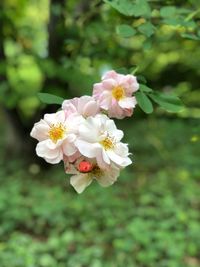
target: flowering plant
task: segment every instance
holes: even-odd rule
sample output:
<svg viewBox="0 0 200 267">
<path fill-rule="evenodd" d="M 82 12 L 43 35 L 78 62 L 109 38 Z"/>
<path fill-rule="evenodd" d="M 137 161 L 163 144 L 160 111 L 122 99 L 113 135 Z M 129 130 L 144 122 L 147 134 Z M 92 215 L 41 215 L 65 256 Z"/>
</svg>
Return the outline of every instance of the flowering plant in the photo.
<svg viewBox="0 0 200 267">
<path fill-rule="evenodd" d="M 178 104 L 173 101 L 169 103 L 157 93 L 151 93 L 154 91 L 144 85 L 139 85 L 135 76 L 130 74 L 124 75 L 111 70 L 105 73 L 102 77 L 101 82 L 94 84 L 92 96 L 83 96 L 67 100 L 47 94 L 41 94 L 40 97 L 44 102 L 51 103 L 55 102 L 62 104 L 61 110 L 51 114 L 45 114 L 43 119 L 36 123 L 31 132 L 31 136 L 39 141 L 36 147 L 36 152 L 38 156 L 44 158 L 47 163 L 56 164 L 62 161 L 64 164 L 65 172 L 72 175 L 70 179 L 70 183 L 78 193 L 83 192 L 86 187 L 95 179 L 101 186 L 106 187 L 111 185 L 117 180 L 121 170 L 132 163 L 127 145 L 121 141 L 124 135 L 122 130 L 117 129 L 113 118 L 121 119 L 132 116 L 135 107 L 138 102 L 142 109 L 149 114 L 153 109 L 151 102 L 145 93 L 150 93 L 149 97 L 159 103 L 159 98 L 164 105 L 173 106 L 177 108 Z"/>
</svg>

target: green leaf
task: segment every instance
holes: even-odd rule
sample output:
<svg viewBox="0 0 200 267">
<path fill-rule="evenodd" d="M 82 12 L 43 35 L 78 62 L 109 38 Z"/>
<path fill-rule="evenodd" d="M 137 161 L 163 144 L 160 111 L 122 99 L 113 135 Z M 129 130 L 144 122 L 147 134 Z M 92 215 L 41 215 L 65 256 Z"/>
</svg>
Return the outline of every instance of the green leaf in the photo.
<svg viewBox="0 0 200 267">
<path fill-rule="evenodd" d="M 153 111 L 153 107 L 151 102 L 147 96 L 141 91 L 139 91 L 135 94 L 138 104 L 142 110 L 146 113 L 152 113 Z"/>
<path fill-rule="evenodd" d="M 122 37 L 126 38 L 134 36 L 136 34 L 136 30 L 131 27 L 131 26 L 124 24 L 117 26 L 116 30 L 117 34 L 118 34 Z"/>
<path fill-rule="evenodd" d="M 64 98 L 50 94 L 46 93 L 38 93 L 38 98 L 39 96 L 40 101 L 46 104 L 57 104 L 61 105 L 64 100 Z"/>
<path fill-rule="evenodd" d="M 132 16 L 133 14 L 133 6 L 134 6 L 132 2 L 129 0 L 105 0 L 103 1 L 111 6 L 119 12 L 124 15 L 128 16 Z"/>
<path fill-rule="evenodd" d="M 116 71 L 118 73 L 126 75 L 129 74 L 129 70 L 127 68 L 123 67 L 119 68 L 117 68 Z"/>
<path fill-rule="evenodd" d="M 200 37 L 196 36 L 197 35 L 187 33 L 183 33 L 182 35 L 181 33 L 181 36 L 187 39 L 193 40 L 197 41 L 200 40 Z"/>
<path fill-rule="evenodd" d="M 135 4 L 130 0 L 104 0 L 104 2 L 108 4 L 122 14 L 128 16 L 136 16 L 150 17 L 151 15 L 151 10 L 147 0 L 136 0 Z"/>
<path fill-rule="evenodd" d="M 163 20 L 163 23 L 174 26 L 178 26 L 182 24 L 183 20 L 179 18 L 167 18 Z"/>
<path fill-rule="evenodd" d="M 145 0 L 136 0 L 136 2 L 133 6 L 132 8 L 133 12 L 133 15 L 137 17 L 137 16 L 150 17 L 151 15 L 151 9 L 147 1 Z"/>
<path fill-rule="evenodd" d="M 177 11 L 176 7 L 172 6 L 165 6 L 167 7 L 162 7 L 160 11 L 160 13 L 161 17 L 166 18 L 170 18 L 175 16 Z"/>
<path fill-rule="evenodd" d="M 164 93 L 154 92 L 151 94 L 149 94 L 149 97 L 155 102 L 161 106 L 161 107 L 170 112 L 178 112 L 182 110 L 183 110 L 184 107 L 181 101 L 178 96 L 177 96 L 172 93 Z"/>
<path fill-rule="evenodd" d="M 139 66 L 136 65 L 134 66 L 129 69 L 129 73 L 133 75 L 135 75 L 139 69 Z"/>
<path fill-rule="evenodd" d="M 152 23 L 148 22 L 147 23 L 140 25 L 138 28 L 139 31 L 148 37 L 151 37 L 149 36 L 153 35 L 154 32 L 156 28 L 155 27 Z"/>
<path fill-rule="evenodd" d="M 144 92 L 149 93 L 153 92 L 153 90 L 147 86 L 143 84 L 140 84 L 140 85 L 139 89 Z"/>
<path fill-rule="evenodd" d="M 144 83 L 139 86 L 146 84 L 147 82 L 146 78 L 145 77 L 141 75 L 137 75 L 137 80 L 140 84 L 140 82 Z"/>
</svg>

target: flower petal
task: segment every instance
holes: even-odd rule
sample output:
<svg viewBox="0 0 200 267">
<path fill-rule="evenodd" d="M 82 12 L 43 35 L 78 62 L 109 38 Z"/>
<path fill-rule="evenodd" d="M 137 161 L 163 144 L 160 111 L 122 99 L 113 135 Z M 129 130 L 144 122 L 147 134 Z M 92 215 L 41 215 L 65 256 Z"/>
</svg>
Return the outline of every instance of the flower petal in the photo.
<svg viewBox="0 0 200 267">
<path fill-rule="evenodd" d="M 95 158 L 97 154 L 98 154 L 101 149 L 101 146 L 97 143 L 92 144 L 82 140 L 76 140 L 75 144 L 78 149 L 82 155 L 84 155 L 86 157 L 91 158 Z"/>
<path fill-rule="evenodd" d="M 42 141 L 48 139 L 48 136 L 49 126 L 42 118 L 39 122 L 35 123 L 33 128 L 30 134 L 31 136 L 32 137 L 38 140 L 38 141 Z"/>
<path fill-rule="evenodd" d="M 107 187 L 113 184 L 117 179 L 120 173 L 120 170 L 116 167 L 111 167 L 113 168 L 109 168 L 108 171 L 104 171 L 102 176 L 101 176 L 97 178 L 96 179 L 101 186 L 106 187 Z"/>
<path fill-rule="evenodd" d="M 131 158 L 126 157 L 122 157 L 118 155 L 113 151 L 112 150 L 108 150 L 107 153 L 110 159 L 119 166 L 121 167 L 125 167 L 131 164 L 133 162 L 129 159 Z"/>
<path fill-rule="evenodd" d="M 36 147 L 36 154 L 40 157 L 44 158 L 48 163 L 56 164 L 60 162 L 63 158 L 63 154 L 61 149 L 60 147 L 52 149 L 51 150 L 48 146 L 48 140 L 44 140 L 46 141 L 39 142 Z"/>
<path fill-rule="evenodd" d="M 83 192 L 87 186 L 88 187 L 91 184 L 92 180 L 92 178 L 87 174 L 77 174 L 79 175 L 75 175 L 70 178 L 70 183 L 79 194 Z"/>
<path fill-rule="evenodd" d="M 134 108 L 137 103 L 136 98 L 134 97 L 128 97 L 121 99 L 118 103 L 120 104 L 118 105 L 122 108 L 131 109 L 129 108 Z"/>
</svg>

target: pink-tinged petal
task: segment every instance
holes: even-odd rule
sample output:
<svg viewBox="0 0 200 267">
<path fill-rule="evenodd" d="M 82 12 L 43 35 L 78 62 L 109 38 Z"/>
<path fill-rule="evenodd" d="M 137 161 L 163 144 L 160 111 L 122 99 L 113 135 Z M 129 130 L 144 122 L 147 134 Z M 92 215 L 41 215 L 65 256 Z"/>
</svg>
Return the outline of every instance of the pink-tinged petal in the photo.
<svg viewBox="0 0 200 267">
<path fill-rule="evenodd" d="M 82 114 L 83 111 L 86 104 L 92 100 L 94 99 L 90 96 L 81 96 L 83 97 L 76 98 L 77 103 L 74 103 L 74 104 L 76 107 L 79 113 Z"/>
<path fill-rule="evenodd" d="M 77 111 L 75 107 L 69 100 L 65 100 L 62 105 L 62 108 L 65 112 L 65 116 L 67 119 L 70 115 L 74 114 L 77 114 Z"/>
<path fill-rule="evenodd" d="M 79 151 L 76 151 L 76 153 L 68 157 L 67 157 L 69 162 L 72 163 L 74 162 L 81 157 L 81 155 Z"/>
<path fill-rule="evenodd" d="M 123 109 L 119 106 L 117 102 L 116 103 L 112 105 L 112 106 L 108 111 L 108 116 L 111 118 L 115 118 L 120 119 L 124 118 Z"/>
<path fill-rule="evenodd" d="M 118 74 L 113 70 L 109 71 L 108 71 L 105 73 L 104 74 L 102 77 L 102 80 L 107 79 L 111 79 L 109 78 L 114 79 L 116 78 Z"/>
<path fill-rule="evenodd" d="M 98 96 L 104 91 L 103 85 L 102 87 L 102 83 L 97 83 L 93 85 L 93 96 L 95 99 L 99 97 Z"/>
<path fill-rule="evenodd" d="M 113 79 L 106 79 L 102 81 L 102 83 L 104 90 L 112 90 L 114 86 L 115 87 L 117 85 L 116 81 Z"/>
<path fill-rule="evenodd" d="M 134 97 L 126 97 L 122 99 L 118 102 L 120 107 L 126 109 L 134 108 L 137 103 L 136 98 Z"/>
<path fill-rule="evenodd" d="M 88 187 L 91 184 L 92 180 L 91 176 L 90 176 L 87 174 L 78 174 L 80 175 L 75 175 L 70 178 L 70 183 L 79 194 L 83 192 L 87 186 Z"/>
<path fill-rule="evenodd" d="M 124 116 L 127 117 L 131 117 L 133 114 L 133 109 L 124 109 Z"/>
<path fill-rule="evenodd" d="M 89 102 L 84 106 L 83 115 L 84 116 L 95 116 L 99 111 L 99 106 L 97 102 L 95 101 L 91 101 Z"/>
<path fill-rule="evenodd" d="M 42 141 L 48 139 L 48 137 L 49 125 L 43 120 L 38 121 L 40 122 L 35 123 L 33 128 L 30 134 L 31 136 L 32 137 L 38 140 L 38 141 Z"/>
<path fill-rule="evenodd" d="M 107 110 L 108 110 L 111 105 L 112 101 L 112 95 L 110 91 L 104 91 L 98 99 L 99 103 L 99 105 L 102 109 Z"/>
<path fill-rule="evenodd" d="M 75 144 L 78 149 L 82 155 L 84 155 L 86 157 L 91 158 L 95 158 L 101 148 L 101 146 L 99 144 L 95 143 L 96 144 L 89 143 L 85 141 L 81 140 L 76 140 Z"/>
</svg>

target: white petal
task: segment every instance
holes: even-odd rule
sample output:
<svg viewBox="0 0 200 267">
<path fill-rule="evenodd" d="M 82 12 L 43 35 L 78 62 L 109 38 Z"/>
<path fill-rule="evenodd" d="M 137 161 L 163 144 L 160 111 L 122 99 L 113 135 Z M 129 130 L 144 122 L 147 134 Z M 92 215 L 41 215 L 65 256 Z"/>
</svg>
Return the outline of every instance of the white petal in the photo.
<svg viewBox="0 0 200 267">
<path fill-rule="evenodd" d="M 136 98 L 134 97 L 126 97 L 124 98 L 118 102 L 120 107 L 122 108 L 131 109 L 129 108 L 134 108 L 137 103 Z"/>
<path fill-rule="evenodd" d="M 39 122 L 35 123 L 33 128 L 30 134 L 31 136 L 32 137 L 38 140 L 38 141 L 42 141 L 49 138 L 48 137 L 49 126 L 42 118 Z"/>
<path fill-rule="evenodd" d="M 114 167 L 113 168 L 109 168 L 108 171 L 104 171 L 103 175 L 97 178 L 98 183 L 102 186 L 105 187 L 107 187 L 113 184 L 117 179 L 120 173 L 120 170 L 118 168 Z"/>
<path fill-rule="evenodd" d="M 44 140 L 46 141 L 39 142 L 36 147 L 36 152 L 38 156 L 43 158 L 48 162 L 54 164 L 59 163 L 63 158 L 62 152 L 61 148 L 50 149 L 48 146 L 47 141 L 49 140 Z"/>
<path fill-rule="evenodd" d="M 84 123 L 79 126 L 79 134 L 80 138 L 86 141 L 93 143 L 98 141 L 98 137 L 100 125 L 95 125 L 95 124 L 92 117 L 89 117 Z"/>
<path fill-rule="evenodd" d="M 114 121 L 110 119 L 106 121 L 106 129 L 109 131 L 107 132 L 112 132 L 116 130 L 117 128 Z"/>
<path fill-rule="evenodd" d="M 112 136 L 113 136 L 116 142 L 118 142 L 123 138 L 124 134 L 122 130 L 116 130 L 112 132 L 111 135 Z"/>
<path fill-rule="evenodd" d="M 125 167 L 131 164 L 133 162 L 129 159 L 131 158 L 126 157 L 122 157 L 118 155 L 113 151 L 112 150 L 108 150 L 107 153 L 110 159 L 119 166 L 121 167 Z"/>
<path fill-rule="evenodd" d="M 123 157 L 127 157 L 129 155 L 128 146 L 128 145 L 121 142 L 119 143 L 117 143 L 114 149 L 114 152 L 119 155 Z"/>
<path fill-rule="evenodd" d="M 63 156 L 62 151 L 60 151 L 58 156 L 57 157 L 52 159 L 53 158 L 49 159 L 51 158 L 46 158 L 46 157 L 43 159 L 47 160 L 45 161 L 51 164 L 58 164 L 62 159 L 63 161 Z"/>
<path fill-rule="evenodd" d="M 71 114 L 73 115 L 68 116 L 65 122 L 66 130 L 67 128 L 67 133 L 71 133 L 78 134 L 79 128 L 81 124 L 85 122 L 85 118 L 84 120 L 83 116 L 75 114 Z"/>
<path fill-rule="evenodd" d="M 78 193 L 82 193 L 85 189 L 88 185 L 89 186 L 92 181 L 92 178 L 87 174 L 78 174 L 80 175 L 75 175 L 70 178 L 70 183 Z"/>
<path fill-rule="evenodd" d="M 46 114 L 44 115 L 44 119 L 47 123 L 49 125 L 61 123 L 64 123 L 65 121 L 65 113 L 62 109 L 61 111 L 59 111 L 55 113 L 50 114 Z"/>
<path fill-rule="evenodd" d="M 76 140 L 75 143 L 76 146 L 80 152 L 80 153 L 86 157 L 91 158 L 95 158 L 97 154 L 98 154 L 101 149 L 101 146 L 97 143 L 92 144 L 82 140 Z"/>
<path fill-rule="evenodd" d="M 62 144 L 63 153 L 67 156 L 71 156 L 76 153 L 77 149 L 73 142 L 68 142 L 70 141 L 66 138 L 64 142 Z"/>
<path fill-rule="evenodd" d="M 110 160 L 105 150 L 103 148 L 102 150 L 102 157 L 104 161 L 106 164 L 110 164 Z"/>
</svg>

